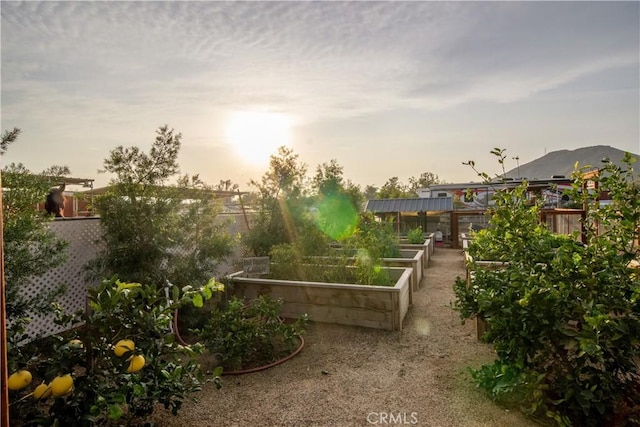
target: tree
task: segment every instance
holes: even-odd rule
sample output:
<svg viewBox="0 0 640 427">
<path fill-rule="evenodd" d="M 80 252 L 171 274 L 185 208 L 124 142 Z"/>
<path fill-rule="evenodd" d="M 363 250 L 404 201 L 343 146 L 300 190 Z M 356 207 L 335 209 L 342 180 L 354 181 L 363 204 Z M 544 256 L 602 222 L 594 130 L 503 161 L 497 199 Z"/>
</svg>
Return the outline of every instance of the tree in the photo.
<svg viewBox="0 0 640 427">
<path fill-rule="evenodd" d="M 2 182 L 5 189 L 2 194 L 5 270 L 5 298 L 8 323 L 8 359 L 10 371 L 15 370 L 18 364 L 26 361 L 22 354 L 23 349 L 17 344 L 25 339 L 24 328 L 33 314 L 43 314 L 53 312 L 52 304 L 64 290 L 64 286 L 58 286 L 50 292 L 37 294 L 30 297 L 21 292 L 25 284 L 30 278 L 40 276 L 63 263 L 67 258 L 66 250 L 68 243 L 60 238 L 46 226 L 52 220 L 36 210 L 35 206 L 44 201 L 50 187 L 47 177 L 50 170 L 69 171 L 64 167 L 53 167 L 39 174 L 34 174 L 22 164 L 12 163 L 2 169 Z M 4 132 L 0 146 L 4 152 L 11 143 L 15 142 L 21 130 L 15 127 L 12 132 Z"/>
<path fill-rule="evenodd" d="M 220 180 L 219 182 L 214 188 L 219 191 L 230 191 L 235 192 L 239 191 L 239 186 L 237 183 L 233 183 L 231 180 L 227 179 L 228 180 Z"/>
<path fill-rule="evenodd" d="M 277 154 L 270 157 L 270 168 L 262 177 L 260 182 L 251 179 L 250 186 L 255 189 L 255 200 L 257 213 L 255 223 L 246 238 L 246 244 L 256 256 L 266 256 L 274 245 L 284 243 L 290 243 L 298 237 L 297 230 L 304 217 L 304 202 L 303 198 L 306 194 L 305 183 L 307 166 L 299 161 L 299 156 L 291 149 L 283 146 L 278 149 Z"/>
<path fill-rule="evenodd" d="M 341 240 L 351 236 L 355 231 L 358 220 L 357 212 L 361 211 L 364 200 L 358 186 L 343 178 L 343 168 L 334 159 L 317 167 L 315 176 L 313 180 L 313 187 L 316 192 L 313 202 L 314 212 L 313 216 L 317 227 L 327 236 L 334 240 Z"/>
<path fill-rule="evenodd" d="M 349 180 L 347 180 L 344 190 L 344 192 L 350 200 L 355 209 L 359 212 L 363 210 L 366 200 L 362 191 L 359 186 Z"/>
<path fill-rule="evenodd" d="M 489 328 L 483 338 L 494 345 L 498 358 L 494 363 L 473 371 L 474 380 L 495 399 L 518 404 L 528 414 L 551 417 L 560 425 L 577 425 L 584 426 L 616 425 L 615 413 L 626 421 L 638 422 L 640 368 L 637 362 L 640 351 L 640 275 L 636 266 L 640 255 L 637 242 L 640 225 L 640 187 L 632 181 L 634 159 L 627 153 L 625 169 L 608 162 L 601 168 L 598 175 L 589 179 L 595 182 L 598 192 L 588 191 L 582 169 L 575 170 L 570 197 L 586 208 L 583 224 L 586 245 L 579 242 L 580 232 L 568 237 L 552 234 L 539 220 L 540 200 L 532 206 L 526 195 L 526 183 L 514 189 L 497 191 L 494 197 L 495 203 L 489 212 L 491 226 L 474 234 L 469 251 L 474 260 L 509 261 L 499 270 L 482 269 L 473 263 L 474 277 L 470 287 L 460 278 L 455 283 L 456 305 L 463 318 L 477 317 L 488 320 Z M 599 192 L 608 192 L 611 202 L 603 207 L 598 200 Z M 496 149 L 492 152 L 504 161 L 504 150 Z M 486 173 L 479 173 L 487 182 L 490 178 Z"/>
<path fill-rule="evenodd" d="M 221 223 L 215 217 L 220 208 L 213 200 L 213 192 L 196 176 L 176 177 L 178 170 L 177 158 L 181 136 L 164 126 L 158 130 L 156 140 L 148 154 L 135 147 L 117 147 L 104 162 L 106 170 L 115 174 L 110 191 L 96 200 L 103 231 L 104 250 L 92 265 L 96 272 L 111 278 L 88 290 L 88 311 L 66 314 L 58 306 L 56 323 L 68 327 L 64 336 L 53 336 L 22 346 L 16 345 L 19 335 L 9 343 L 10 370 L 23 369 L 44 382 L 55 398 L 48 400 L 45 394 L 35 405 L 31 397 L 34 384 L 11 395 L 10 416 L 21 425 L 41 425 L 110 424 L 117 422 L 128 425 L 146 419 L 160 403 L 176 415 L 188 394 L 200 389 L 202 377 L 199 367 L 191 358 L 200 346 L 179 346 L 171 329 L 174 311 L 189 303 L 199 307 L 223 286 L 209 277 L 217 259 L 229 252 L 230 240 L 220 232 Z M 26 276 L 42 273 L 47 267 L 60 263 L 63 244 L 42 227 L 47 219 L 33 209 L 35 202 L 43 200 L 49 186 L 44 176 L 34 176 L 21 166 L 14 166 L 4 171 L 12 187 L 7 193 L 7 225 L 11 270 L 8 279 L 20 286 Z M 63 397 L 56 396 L 54 381 L 65 377 L 70 384 Z M 119 340 L 135 340 L 124 355 L 113 351 Z M 55 176 L 65 169 L 56 167 L 47 171 Z M 168 288 L 167 279 L 180 286 Z M 13 317 L 11 327 L 21 326 Z M 117 280 L 116 275 L 127 278 L 129 282 Z M 176 185 L 167 185 L 175 177 Z M 132 369 L 136 359 L 138 368 Z"/>
<path fill-rule="evenodd" d="M 7 150 L 10 144 L 16 141 L 21 131 L 19 128 L 14 127 L 11 131 L 6 131 L 2 134 L 2 138 L 0 144 L 0 154 L 4 154 Z"/>
<path fill-rule="evenodd" d="M 413 176 L 409 178 L 409 184 L 405 184 L 398 179 L 398 177 L 393 177 L 387 180 L 387 181 L 377 193 L 377 198 L 381 199 L 394 198 L 414 198 L 418 197 L 418 189 L 422 188 L 426 188 L 434 184 L 437 184 L 441 182 L 438 175 L 428 172 L 423 172 L 419 178 L 413 177 Z M 373 187 L 369 189 L 370 193 L 376 187 Z"/>
<path fill-rule="evenodd" d="M 105 159 L 103 172 L 111 172 L 117 177 L 111 182 L 116 185 L 141 186 L 144 191 L 149 186 L 162 185 L 177 174 L 179 170 L 177 158 L 181 144 L 181 134 L 176 134 L 165 125 L 156 130 L 157 135 L 149 154 L 141 152 L 140 148 L 135 146 L 127 148 L 119 146 L 110 152 L 109 158 Z"/>
<path fill-rule="evenodd" d="M 224 231 L 224 224 L 216 219 L 221 208 L 214 198 L 214 191 L 196 176 L 179 176 L 178 158 L 182 136 L 165 125 L 157 130 L 157 136 L 148 154 L 135 147 L 117 146 L 104 161 L 104 171 L 115 174 L 108 192 L 97 198 L 95 204 L 104 230 L 102 237 L 104 248 L 101 254 L 90 266 L 96 276 L 109 277 L 115 273 L 123 280 L 165 286 L 167 279 L 176 284 L 185 285 L 204 282 L 213 275 L 216 263 L 231 253 L 231 239 Z M 171 180 L 175 180 L 174 185 L 169 185 Z"/>
<path fill-rule="evenodd" d="M 392 177 L 382 186 L 378 192 L 378 198 L 383 199 L 390 199 L 405 198 L 409 197 L 409 191 L 408 187 L 399 180 L 398 177 Z"/>
<path fill-rule="evenodd" d="M 364 189 L 363 194 L 365 200 L 372 200 L 376 198 L 380 198 L 381 197 L 377 197 L 378 192 L 378 188 L 372 185 L 366 185 Z"/>
<path fill-rule="evenodd" d="M 343 190 L 344 188 L 343 167 L 339 165 L 335 159 L 333 159 L 328 163 L 324 163 L 317 166 L 315 175 L 312 180 L 312 189 L 318 194 L 325 194 L 336 193 Z"/>
<path fill-rule="evenodd" d="M 349 180 L 345 180 L 343 176 L 343 167 L 339 165 L 335 159 L 331 159 L 330 163 L 324 163 L 316 167 L 316 174 L 312 180 L 312 188 L 318 197 L 326 197 L 332 195 L 342 195 L 348 199 L 356 211 L 361 211 L 365 200 L 359 186 Z"/>
<path fill-rule="evenodd" d="M 419 178 L 411 177 L 409 179 L 409 186 L 410 191 L 414 193 L 416 198 L 418 195 L 418 189 L 430 187 L 432 185 L 441 183 L 438 175 L 431 172 L 423 172 Z"/>
</svg>

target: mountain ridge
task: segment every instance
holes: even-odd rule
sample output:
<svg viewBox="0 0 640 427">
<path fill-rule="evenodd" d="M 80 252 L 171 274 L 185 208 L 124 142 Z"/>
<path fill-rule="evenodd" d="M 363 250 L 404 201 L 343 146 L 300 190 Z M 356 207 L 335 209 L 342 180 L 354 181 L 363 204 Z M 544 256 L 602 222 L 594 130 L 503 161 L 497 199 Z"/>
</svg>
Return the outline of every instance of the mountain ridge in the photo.
<svg viewBox="0 0 640 427">
<path fill-rule="evenodd" d="M 602 158 L 608 158 L 612 162 L 621 166 L 621 162 L 626 152 L 607 145 L 597 145 L 570 150 L 566 149 L 555 151 L 548 153 L 541 157 L 532 161 L 521 165 L 506 172 L 506 177 L 513 178 L 542 179 L 550 178 L 555 175 L 561 175 L 568 178 L 574 170 L 575 163 L 578 162 L 578 167 L 587 166 L 591 166 L 592 170 L 602 166 Z M 640 154 L 634 153 L 630 154 L 640 160 Z"/>
</svg>

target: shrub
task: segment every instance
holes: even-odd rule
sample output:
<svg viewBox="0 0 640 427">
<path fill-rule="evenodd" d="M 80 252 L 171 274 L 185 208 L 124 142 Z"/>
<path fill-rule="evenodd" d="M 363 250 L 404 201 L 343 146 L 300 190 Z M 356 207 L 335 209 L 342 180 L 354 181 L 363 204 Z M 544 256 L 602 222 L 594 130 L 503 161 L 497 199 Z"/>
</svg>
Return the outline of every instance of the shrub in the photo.
<svg viewBox="0 0 640 427">
<path fill-rule="evenodd" d="M 518 402 L 524 411 L 535 416 L 542 415 L 552 418 L 561 425 L 599 426 L 611 420 L 612 415 L 638 406 L 637 384 L 640 378 L 637 359 L 640 353 L 640 319 L 637 314 L 640 308 L 640 280 L 628 268 L 630 260 L 638 258 L 637 240 L 640 223 L 640 187 L 633 179 L 632 158 L 626 156 L 626 171 L 607 162 L 596 178 L 600 191 L 609 191 L 611 203 L 603 208 L 599 207 L 598 195 L 587 190 L 580 170 L 574 174 L 572 198 L 588 207 L 584 224 L 587 246 L 577 242 L 578 233 L 571 238 L 552 235 L 538 220 L 538 206 L 527 206 L 525 194 L 526 184 L 513 191 L 496 191 L 495 206 L 489 211 L 491 227 L 476 234 L 469 249 L 474 258 L 508 261 L 504 268 L 492 271 L 469 265 L 476 273 L 470 288 L 461 278 L 455 283 L 456 306 L 464 319 L 476 316 L 488 320 L 490 327 L 483 338 L 494 345 L 498 358 L 496 362 L 473 372 L 476 382 L 498 400 Z M 635 415 L 629 413 L 627 417 L 639 421 L 637 409 Z M 604 227 L 604 232 L 598 233 L 598 223 Z"/>
<path fill-rule="evenodd" d="M 407 237 L 407 241 L 411 244 L 421 244 L 425 241 L 423 233 L 421 228 L 417 227 L 408 232 Z"/>
<path fill-rule="evenodd" d="M 274 362 L 292 353 L 300 344 L 299 336 L 303 333 L 306 325 L 306 316 L 301 317 L 293 324 L 285 323 L 278 316 L 278 310 L 283 303 L 268 296 L 260 296 L 255 299 L 247 302 L 239 298 L 231 298 L 226 307 L 221 308 L 214 311 L 210 320 L 202 330 L 198 332 L 209 352 L 216 356 L 218 361 L 223 368 L 229 370 L 236 370 L 254 368 Z"/>
<path fill-rule="evenodd" d="M 156 139 L 148 154 L 141 152 L 138 147 L 117 147 L 104 162 L 105 170 L 116 175 L 108 192 L 96 199 L 96 209 L 100 216 L 103 233 L 104 250 L 89 266 L 94 277 L 109 277 L 117 273 L 122 280 L 163 285 L 168 280 L 181 286 L 203 282 L 213 275 L 219 262 L 230 255 L 233 240 L 225 231 L 226 224 L 217 218 L 222 206 L 215 200 L 212 188 L 195 176 L 178 176 L 177 158 L 181 144 L 181 136 L 163 125 L 157 132 Z M 172 186 L 167 183 L 173 179 L 177 180 Z"/>
<path fill-rule="evenodd" d="M 181 290 L 173 287 L 167 297 L 164 288 L 121 282 L 114 277 L 89 292 L 89 311 L 68 315 L 60 312 L 58 323 L 66 325 L 83 324 L 66 335 L 56 335 L 40 342 L 40 351 L 23 362 L 38 380 L 33 382 L 31 388 L 11 393 L 11 419 L 26 425 L 91 425 L 112 422 L 143 420 L 153 412 L 157 402 L 177 415 L 183 402 L 191 393 L 200 389 L 204 377 L 192 357 L 201 351 L 201 345 L 185 346 L 177 344 L 171 331 L 172 315 L 175 309 L 186 303 L 200 304 L 220 288 L 220 284 L 212 280 L 198 290 L 188 287 Z M 42 381 L 51 386 L 52 379 L 70 374 L 73 386 L 68 393 L 43 399 L 37 404 L 26 394 Z M 121 340 L 131 340 L 131 344 L 121 347 L 121 356 L 114 352 L 114 345 Z M 134 357 L 144 365 L 130 368 Z M 218 372 L 212 378 L 219 384 Z"/>
<path fill-rule="evenodd" d="M 400 257 L 399 240 L 393 229 L 391 222 L 383 222 L 377 221 L 372 213 L 366 212 L 360 214 L 357 228 L 354 234 L 344 242 L 346 247 L 352 249 L 365 249 L 371 259 L 389 258 Z"/>
</svg>

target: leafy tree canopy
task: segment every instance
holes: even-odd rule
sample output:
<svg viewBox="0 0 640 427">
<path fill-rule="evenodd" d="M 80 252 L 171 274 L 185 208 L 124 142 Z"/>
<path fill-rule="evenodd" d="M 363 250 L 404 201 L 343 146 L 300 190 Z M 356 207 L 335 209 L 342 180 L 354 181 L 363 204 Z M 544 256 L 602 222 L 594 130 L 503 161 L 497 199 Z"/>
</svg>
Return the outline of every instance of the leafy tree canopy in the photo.
<svg viewBox="0 0 640 427">
<path fill-rule="evenodd" d="M 102 256 L 92 264 L 93 274 L 107 278 L 116 273 L 123 280 L 162 285 L 168 280 L 176 284 L 196 284 L 205 281 L 214 274 L 216 264 L 231 252 L 231 239 L 223 229 L 225 225 L 215 219 L 222 207 L 214 198 L 213 188 L 204 183 L 198 176 L 179 175 L 178 155 L 181 145 L 182 135 L 165 125 L 157 130 L 155 140 L 147 154 L 135 146 L 127 148 L 120 146 L 115 148 L 104 162 L 104 172 L 112 172 L 115 176 L 109 191 L 98 198 L 95 203 L 103 225 L 105 248 Z"/>
<path fill-rule="evenodd" d="M 398 198 L 414 198 L 418 197 L 418 189 L 429 187 L 430 185 L 442 183 L 437 175 L 430 172 L 424 172 L 418 177 L 410 177 L 407 184 L 400 181 L 398 177 L 392 177 L 381 187 L 377 194 L 377 198 L 381 199 Z"/>
</svg>

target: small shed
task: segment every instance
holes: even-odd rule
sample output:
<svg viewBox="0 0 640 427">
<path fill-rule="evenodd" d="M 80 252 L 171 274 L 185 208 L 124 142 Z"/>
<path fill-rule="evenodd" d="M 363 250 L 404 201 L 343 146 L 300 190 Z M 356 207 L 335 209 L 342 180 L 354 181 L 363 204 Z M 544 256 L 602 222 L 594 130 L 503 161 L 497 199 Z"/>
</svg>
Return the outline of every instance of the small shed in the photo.
<svg viewBox="0 0 640 427">
<path fill-rule="evenodd" d="M 445 234 L 449 227 L 449 218 L 453 209 L 453 197 L 438 197 L 436 198 L 418 198 L 396 199 L 376 199 L 368 200 L 365 210 L 385 220 L 392 219 L 398 234 L 403 234 L 417 227 L 421 227 L 424 232 L 436 232 L 440 227 Z M 447 222 L 447 226 L 440 225 L 443 219 Z"/>
</svg>

